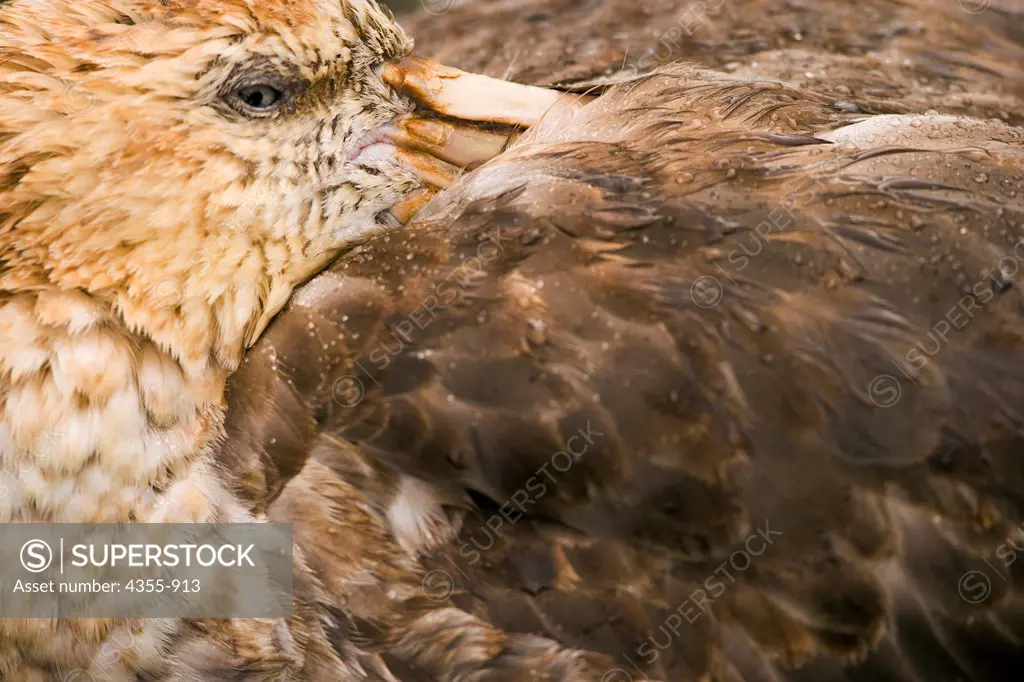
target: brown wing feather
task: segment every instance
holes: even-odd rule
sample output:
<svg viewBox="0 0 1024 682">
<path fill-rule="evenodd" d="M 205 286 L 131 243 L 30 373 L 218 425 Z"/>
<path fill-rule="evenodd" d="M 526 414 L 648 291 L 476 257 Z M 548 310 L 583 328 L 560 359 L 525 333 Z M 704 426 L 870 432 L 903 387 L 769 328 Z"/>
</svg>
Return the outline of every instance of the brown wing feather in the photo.
<svg viewBox="0 0 1024 682">
<path fill-rule="evenodd" d="M 224 466 L 261 452 L 269 500 L 298 471 L 268 513 L 295 521 L 334 621 L 350 623 L 345 640 L 404 679 L 450 679 L 474 669 L 485 679 L 639 679 L 641 672 L 660 679 L 1012 679 L 1024 630 L 1015 568 L 995 553 L 1021 519 L 1024 385 L 1021 292 L 1015 278 L 1024 231 L 1024 137 L 998 123 L 931 117 L 871 120 L 832 136 L 822 132 L 850 121 L 842 107 L 815 94 L 678 68 L 614 90 L 572 120 L 546 120 L 509 153 L 467 177 L 405 231 L 377 239 L 348 255 L 312 284 L 273 325 L 234 379 Z M 459 531 L 413 565 L 390 534 L 388 511 L 407 475 L 429 482 Z M 362 566 L 374 587 L 352 588 L 353 566 Z M 594 653 L 578 660 L 550 643 Z M 341 507 L 318 513 L 317 495 Z M 986 577 L 992 593 L 971 604 Z"/>
<path fill-rule="evenodd" d="M 426 0 L 425 11 L 401 21 L 415 38 L 418 52 L 463 69 L 534 84 L 563 85 L 614 80 L 616 72 L 635 75 L 675 61 L 689 61 L 748 78 L 777 80 L 836 100 L 845 109 L 870 113 L 921 113 L 927 110 L 1001 119 L 1018 126 L 1024 119 L 1024 74 L 1019 67 L 1024 39 L 1024 7 L 1016 0 L 861 0 L 855 3 L 838 0 L 783 2 L 776 0 L 647 0 L 640 2 L 628 0 Z"/>
<path fill-rule="evenodd" d="M 865 113 L 936 111 L 1023 121 L 1019 12 L 1007 2 L 973 15 L 934 0 L 814 4 L 649 2 L 534 0 L 467 4 L 411 25 L 421 49 L 461 67 L 543 84 L 594 78 L 617 68 L 645 70 L 667 59 L 689 58 L 758 82 L 730 82 L 718 74 L 683 70 L 611 93 L 581 121 L 548 121 L 527 145 L 466 179 L 431 217 L 351 254 L 305 290 L 268 333 L 235 379 L 223 462 L 256 507 L 296 524 L 307 568 L 298 577 L 299 608 L 293 629 L 307 679 L 334 678 L 341 666 L 362 679 L 445 679 L 475 670 L 483 679 L 674 679 L 1012 680 L 1022 631 L 1012 531 L 1020 519 L 1020 291 L 1015 282 L 1021 226 L 1020 133 L 997 125 L 922 119 L 861 132 L 854 146 L 811 138 Z M 409 473 L 427 481 L 456 524 L 457 536 L 415 561 L 397 545 L 388 513 Z"/>
</svg>

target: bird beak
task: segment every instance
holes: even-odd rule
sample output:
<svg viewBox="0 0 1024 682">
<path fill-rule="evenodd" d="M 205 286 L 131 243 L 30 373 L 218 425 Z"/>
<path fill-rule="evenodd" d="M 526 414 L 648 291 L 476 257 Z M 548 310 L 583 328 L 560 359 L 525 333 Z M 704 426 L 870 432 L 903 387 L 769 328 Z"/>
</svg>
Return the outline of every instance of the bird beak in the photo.
<svg viewBox="0 0 1024 682">
<path fill-rule="evenodd" d="M 397 147 L 396 159 L 428 185 L 427 195 L 418 192 L 390 211 L 401 222 L 414 214 L 436 190 L 448 187 L 463 170 L 475 168 L 503 151 L 515 141 L 523 130 L 537 123 L 549 112 L 581 106 L 592 98 L 536 87 L 517 84 L 481 75 L 464 72 L 424 58 L 408 57 L 384 65 L 383 78 L 390 87 L 412 99 L 418 106 L 414 113 L 378 131 L 379 139 Z"/>
<path fill-rule="evenodd" d="M 528 127 L 537 123 L 547 112 L 560 103 L 570 103 L 580 97 L 554 90 L 517 84 L 481 75 L 464 72 L 424 58 L 408 57 L 385 65 L 383 75 L 385 81 L 393 88 L 407 95 L 427 109 L 460 120 Z"/>
</svg>

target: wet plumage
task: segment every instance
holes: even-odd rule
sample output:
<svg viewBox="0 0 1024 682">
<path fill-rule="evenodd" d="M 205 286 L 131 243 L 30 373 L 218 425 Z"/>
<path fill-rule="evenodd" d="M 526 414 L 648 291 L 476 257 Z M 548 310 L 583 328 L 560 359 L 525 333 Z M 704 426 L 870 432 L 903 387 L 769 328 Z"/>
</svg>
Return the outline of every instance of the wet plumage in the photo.
<svg viewBox="0 0 1024 682">
<path fill-rule="evenodd" d="M 1021 544 L 1021 305 L 1018 267 L 1023 255 L 1020 9 L 1005 1 L 972 15 L 946 3 L 706 3 L 696 30 L 678 3 L 532 1 L 458 4 L 447 15 L 408 23 L 423 52 L 472 70 L 604 95 L 581 110 L 553 112 L 503 155 L 456 182 L 409 225 L 349 248 L 380 228 L 374 216 L 418 186 L 417 178 L 388 164 L 329 186 L 344 206 L 367 199 L 364 220 L 340 210 L 311 232 L 282 207 L 328 171 L 284 158 L 313 141 L 336 163 L 359 155 L 361 134 L 412 108 L 379 81 L 374 66 L 408 49 L 403 37 L 366 3 L 295 3 L 290 21 L 238 0 L 228 23 L 268 22 L 289 46 L 325 11 L 354 57 L 349 81 L 317 61 L 325 89 L 346 82 L 340 140 L 287 119 L 267 143 L 268 165 L 214 164 L 204 153 L 264 149 L 214 125 L 190 131 L 185 147 L 153 144 L 137 153 L 166 152 L 167 164 L 136 163 L 140 178 L 178 170 L 219 205 L 245 205 L 237 191 L 217 193 L 213 179 L 260 177 L 290 187 L 241 230 L 220 232 L 221 220 L 198 221 L 194 242 L 176 221 L 183 197 L 142 182 L 108 185 L 152 200 L 118 207 L 158 217 L 135 254 L 123 237 L 154 223 L 112 220 L 95 240 L 78 224 L 101 215 L 95 159 L 64 152 L 70 143 L 119 145 L 82 127 L 31 140 L 49 153 L 25 154 L 9 135 L 40 114 L 61 122 L 62 82 L 106 77 L 61 49 L 42 65 L 27 50 L 5 66 L 3 129 L 5 211 L 0 244 L 4 348 L 0 452 L 9 491 L 2 518 L 126 519 L 169 490 L 166 519 L 268 520 L 296 525 L 295 613 L 288 621 L 0 622 L 0 671 L 9 679 L 44 680 L 75 674 L 127 680 L 771 680 L 1014 680 L 1022 628 L 1015 547 Z M 107 421 L 94 439 L 68 438 L 60 457 L 22 469 L 23 441 L 62 424 L 63 409 L 105 409 L 113 395 L 148 435 L 165 430 L 179 438 L 181 465 L 138 472 L 129 431 Z M 153 136 L 198 119 L 172 96 L 163 108 L 116 109 Z M 97 20 L 116 33 L 146 22 L 89 1 L 72 33 Z M 299 290 L 229 379 L 242 352 L 299 281 L 345 248 L 329 270 Z M 183 37 L 212 18 L 192 3 L 176 4 Z M 73 498 L 45 475 L 81 476 L 96 473 Z M 54 90 L 29 114 L 21 98 L 42 84 Z M 141 81 L 149 98 L 177 82 L 168 74 Z M 246 271 L 254 240 L 277 259 Z M 171 306 L 151 292 L 169 273 L 176 285 Z M 128 62 L 151 69 L 151 54 L 129 42 Z M 79 248 L 127 266 L 91 268 Z M 99 108 L 76 121 L 118 128 Z M 639 79 L 634 74 L 676 59 L 694 60 Z M 253 303 L 235 316 L 225 298 Z"/>
<path fill-rule="evenodd" d="M 430 187 L 423 174 L 442 181 L 449 166 L 396 140 L 398 124 L 416 123 L 412 103 L 383 81 L 384 63 L 408 54 L 411 42 L 376 4 L 359 0 L 290 2 L 277 6 L 243 0 L 212 2 L 125 0 L 16 0 L 0 5 L 0 368 L 0 522 L 239 522 L 264 520 L 261 511 L 245 506 L 216 471 L 213 446 L 223 435 L 225 380 L 294 289 L 341 251 L 393 225 Z M 21 681 L 82 678 L 111 680 L 298 679 L 357 677 L 358 662 L 352 650 L 334 650 L 316 609 L 298 609 L 292 621 L 240 620 L 0 618 L 0 679 Z"/>
<path fill-rule="evenodd" d="M 418 570 L 380 580 L 410 590 L 407 599 L 349 601 L 350 637 L 376 649 L 398 679 L 457 679 L 473 656 L 492 657 L 480 679 L 1013 680 L 1020 662 L 1020 578 L 1022 374 L 1019 273 L 1024 212 L 1020 121 L 1019 17 L 1008 3 L 975 16 L 932 2 L 857 5 L 759 3 L 720 7 L 678 51 L 731 73 L 680 65 L 611 89 L 577 115 L 550 116 L 505 154 L 457 182 L 405 229 L 347 253 L 298 295 L 235 375 L 222 462 L 257 500 L 272 492 L 268 516 L 304 505 L 295 519 L 321 538 L 333 524 L 323 505 L 364 508 L 395 552 L 414 550 Z M 608 1 L 572 11 L 562 3 L 481 3 L 409 24 L 422 50 L 464 68 L 562 86 L 613 82 L 624 58 L 619 35 L 664 28 L 678 5 L 658 4 L 634 27 Z M 585 653 L 586 667 L 570 675 L 555 650 L 543 650 L 525 672 L 515 667 L 536 636 Z M 397 630 L 367 626 L 383 607 Z M 338 563 L 320 568 L 328 585 L 346 551 L 338 542 Z M 501 40 L 517 57 L 488 50 Z M 416 641 L 438 658 L 416 658 Z M 415 631 L 433 612 L 435 629 Z"/>
</svg>

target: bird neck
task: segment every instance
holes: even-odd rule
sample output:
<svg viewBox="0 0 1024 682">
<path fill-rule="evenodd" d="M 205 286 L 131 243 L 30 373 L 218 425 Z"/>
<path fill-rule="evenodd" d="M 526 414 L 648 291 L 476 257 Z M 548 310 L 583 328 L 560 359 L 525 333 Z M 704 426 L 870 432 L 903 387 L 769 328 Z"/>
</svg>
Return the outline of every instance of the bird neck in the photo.
<svg viewBox="0 0 1024 682">
<path fill-rule="evenodd" d="M 254 522 L 253 514 L 235 498 L 212 460 L 211 446 L 223 433 L 225 383 L 231 370 L 220 358 L 236 357 L 218 347 L 218 336 L 176 314 L 177 306 L 160 307 L 147 316 L 135 309 L 131 324 L 127 321 L 125 301 L 87 295 L 80 290 L 45 288 L 14 293 L 0 289 L 0 522 L 140 522 L 161 523 Z M 116 679 L 134 679 L 136 666 L 158 670 L 176 620 L 131 621 L 126 619 L 0 620 L 0 660 L 7 662 L 11 679 L 43 679 L 43 672 L 73 666 L 89 670 L 105 652 L 118 652 L 105 664 Z M 211 307 L 209 320 L 225 315 Z M 66 641 L 76 642 L 71 658 Z M 19 654 L 32 651 L 30 661 Z"/>
<path fill-rule="evenodd" d="M 130 299 L 105 300 L 76 291 L 45 289 L 0 295 L 0 485 L 9 493 L 0 499 L 0 521 L 112 522 L 117 521 L 192 522 L 245 518 L 214 471 L 207 451 L 223 430 L 225 381 L 244 349 L 241 341 L 228 348 L 211 328 L 226 314 L 210 307 L 204 320 L 193 305 L 188 316 L 180 307 L 132 308 Z M 248 316 L 258 318 L 258 308 Z"/>
<path fill-rule="evenodd" d="M 43 260 L 49 249 L 7 250 L 0 269 L 0 489 L 14 493 L 0 498 L 0 521 L 196 521 L 217 516 L 233 502 L 210 469 L 207 452 L 223 429 L 225 383 L 251 344 L 290 297 L 293 287 L 323 267 L 337 251 L 286 234 L 256 242 L 243 230 L 208 232 L 185 229 L 161 232 L 160 248 L 108 244 L 105 240 L 82 238 L 61 259 Z"/>
</svg>

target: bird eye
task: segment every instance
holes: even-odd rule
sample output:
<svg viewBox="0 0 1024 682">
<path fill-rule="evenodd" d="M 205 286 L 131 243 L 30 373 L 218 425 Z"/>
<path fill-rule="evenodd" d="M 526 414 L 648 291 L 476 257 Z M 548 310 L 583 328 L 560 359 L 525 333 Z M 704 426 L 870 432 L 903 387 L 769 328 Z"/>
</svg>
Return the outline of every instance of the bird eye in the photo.
<svg viewBox="0 0 1024 682">
<path fill-rule="evenodd" d="M 284 100 L 284 91 L 268 84 L 258 84 L 241 88 L 234 92 L 234 97 L 241 106 L 254 113 L 267 113 L 277 109 Z"/>
</svg>

